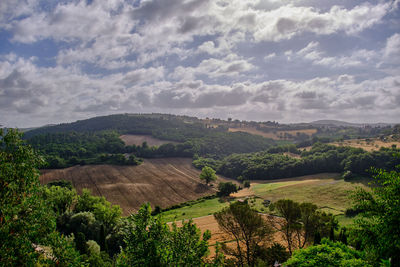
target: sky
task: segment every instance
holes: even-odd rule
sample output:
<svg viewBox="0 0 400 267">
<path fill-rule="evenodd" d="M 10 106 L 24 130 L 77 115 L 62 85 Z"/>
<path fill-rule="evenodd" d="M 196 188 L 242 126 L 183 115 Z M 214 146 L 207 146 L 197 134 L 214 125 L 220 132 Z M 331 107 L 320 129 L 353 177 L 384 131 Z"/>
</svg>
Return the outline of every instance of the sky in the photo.
<svg viewBox="0 0 400 267">
<path fill-rule="evenodd" d="M 321 119 L 335 119 L 353 122 L 400 122 L 400 1 L 322 0 L 116 0 L 58 1 L 52 0 L 1 0 L 0 5 L 0 125 L 8 127 L 30 127 L 78 120 L 96 116 L 121 113 L 166 113 L 225 119 L 229 117 L 240 120 L 275 121 L 286 123 L 308 122 Z"/>
</svg>

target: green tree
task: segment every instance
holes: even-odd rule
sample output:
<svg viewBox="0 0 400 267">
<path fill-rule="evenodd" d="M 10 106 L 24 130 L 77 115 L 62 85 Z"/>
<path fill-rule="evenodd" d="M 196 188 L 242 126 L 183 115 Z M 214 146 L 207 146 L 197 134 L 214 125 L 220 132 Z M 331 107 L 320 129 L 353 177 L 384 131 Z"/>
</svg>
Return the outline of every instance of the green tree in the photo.
<svg viewBox="0 0 400 267">
<path fill-rule="evenodd" d="M 77 198 L 77 194 L 75 189 L 68 189 L 67 187 L 55 186 L 52 186 L 48 187 L 42 187 L 43 193 L 44 198 L 53 206 L 53 210 L 58 214 L 62 214 L 71 208 L 74 202 Z"/>
<path fill-rule="evenodd" d="M 257 258 L 257 252 L 260 246 L 264 245 L 270 241 L 272 236 L 272 228 L 267 223 L 265 219 L 253 209 L 251 209 L 248 203 L 235 202 L 221 211 L 214 214 L 214 216 L 218 223 L 221 230 L 230 235 L 235 241 L 236 245 L 233 249 L 222 243 L 222 249 L 226 254 L 236 258 L 236 264 L 239 266 L 255 266 Z"/>
<path fill-rule="evenodd" d="M 274 262 L 282 263 L 289 259 L 290 255 L 285 247 L 278 243 L 274 243 L 273 245 L 267 248 L 261 247 L 257 253 L 258 254 L 257 256 L 258 260 L 257 262 L 257 266 L 274 266 Z"/>
<path fill-rule="evenodd" d="M 149 204 L 144 204 L 137 213 L 132 215 L 127 219 L 132 222 L 127 230 L 125 240 L 126 246 L 117 257 L 117 266 L 203 266 L 205 263 L 205 258 L 208 253 L 208 241 L 211 236 L 209 231 L 206 231 L 201 238 L 200 230 L 191 221 L 183 223 L 183 227 L 177 227 L 173 224 L 171 229 L 167 224 L 163 223 L 159 217 L 153 217 L 151 214 L 151 208 Z"/>
<path fill-rule="evenodd" d="M 71 266 L 78 266 L 79 260 L 79 256 L 70 245 L 70 241 L 60 236 L 56 229 L 55 215 L 48 204 L 43 197 L 41 187 L 39 183 L 39 173 L 37 169 L 42 163 L 41 158 L 27 145 L 21 139 L 21 134 L 17 130 L 9 129 L 6 134 L 0 128 L 0 266 L 32 266 L 39 263 L 40 261 L 54 264 L 57 260 L 60 266 L 65 266 L 69 261 Z M 43 253 L 39 252 L 43 246 L 50 246 L 53 253 Z"/>
<path fill-rule="evenodd" d="M 295 250 L 296 246 L 296 237 L 295 235 L 297 231 L 301 229 L 301 225 L 300 220 L 301 216 L 301 212 L 299 203 L 286 199 L 281 199 L 269 206 L 271 210 L 276 210 L 278 215 L 282 217 L 282 219 L 274 220 L 273 219 L 272 224 L 277 230 L 282 233 L 282 236 L 285 241 L 287 245 L 287 248 L 290 254 Z"/>
<path fill-rule="evenodd" d="M 228 196 L 232 193 L 234 193 L 238 191 L 238 187 L 234 184 L 232 182 L 228 182 L 224 183 L 225 182 L 220 182 L 218 185 L 218 190 L 219 190 L 217 194 L 220 196 Z"/>
<path fill-rule="evenodd" d="M 215 181 L 217 178 L 215 170 L 214 170 L 210 167 L 207 166 L 203 167 L 201 172 L 200 175 L 200 179 L 205 181 L 206 185 L 208 185 L 211 181 Z"/>
<path fill-rule="evenodd" d="M 375 263 L 382 259 L 387 259 L 391 258 L 392 266 L 400 266 L 400 184 L 400 173 L 396 171 L 375 170 L 375 180 L 376 186 L 372 187 L 370 191 L 360 188 L 353 193 L 354 206 L 353 208 L 360 211 L 359 218 L 355 220 L 355 229 L 356 235 L 362 246 L 366 251 L 368 255 Z"/>
<path fill-rule="evenodd" d="M 309 203 L 298 203 L 287 199 L 283 199 L 273 203 L 270 207 L 271 210 L 276 210 L 277 214 L 283 219 L 272 220 L 272 224 L 276 230 L 280 232 L 287 245 L 290 255 L 296 249 L 305 247 L 305 246 L 313 243 L 316 236 L 318 240 L 321 235 L 328 236 L 329 230 L 333 230 L 337 228 L 337 222 L 331 214 L 327 214 L 323 212 L 318 211 L 316 205 Z"/>
<path fill-rule="evenodd" d="M 371 266 L 368 262 L 364 260 L 364 255 L 363 253 L 350 248 L 340 242 L 336 242 L 336 243 L 325 238 L 322 240 L 320 245 L 313 246 L 295 251 L 290 259 L 282 265 L 292 267 L 292 266 L 301 267 L 316 267 L 320 266 L 322 267 L 326 266 L 333 267 L 367 267 Z"/>
</svg>

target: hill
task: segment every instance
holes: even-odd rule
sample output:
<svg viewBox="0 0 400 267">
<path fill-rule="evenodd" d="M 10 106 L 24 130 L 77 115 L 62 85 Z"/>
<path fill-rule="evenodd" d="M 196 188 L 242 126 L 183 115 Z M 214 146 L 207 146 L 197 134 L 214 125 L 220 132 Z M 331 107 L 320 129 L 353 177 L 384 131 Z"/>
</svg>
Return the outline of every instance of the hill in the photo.
<svg viewBox="0 0 400 267">
<path fill-rule="evenodd" d="M 153 159 L 145 160 L 143 164 L 135 166 L 98 165 L 76 166 L 64 169 L 48 170 L 42 170 L 40 178 L 40 183 L 45 184 L 51 181 L 63 179 L 70 181 L 80 194 L 83 188 L 87 188 L 91 190 L 95 196 L 103 196 L 109 201 L 114 204 L 120 205 L 123 210 L 125 216 L 137 210 L 144 202 L 150 202 L 153 206 L 159 206 L 163 208 L 205 196 L 215 194 L 216 190 L 212 187 L 206 186 L 200 181 L 199 177 L 200 171 L 194 168 L 191 164 L 191 160 L 183 158 L 170 158 L 168 159 Z"/>
<path fill-rule="evenodd" d="M 354 123 L 336 120 L 319 120 L 308 123 L 311 125 L 324 125 L 329 126 L 329 125 L 333 126 L 342 127 L 363 127 L 367 126 L 374 127 L 385 127 L 394 125 L 395 124 L 385 123 Z"/>
<path fill-rule="evenodd" d="M 179 116 L 164 114 L 120 114 L 93 118 L 75 122 L 43 127 L 26 132 L 24 136 L 33 147 L 41 152 L 43 156 L 50 157 L 49 162 L 66 162 L 66 164 L 51 164 L 50 168 L 56 168 L 65 165 L 69 166 L 78 162 L 85 162 L 85 164 L 101 163 L 102 154 L 117 154 L 132 153 L 136 156 L 148 158 L 161 157 L 191 157 L 195 155 L 220 157 L 235 153 L 242 153 L 260 151 L 277 144 L 271 139 L 242 132 L 229 132 L 227 127 L 221 126 L 214 128 L 209 126 L 201 120 L 194 117 Z M 112 143 L 118 146 L 111 150 L 102 144 Z M 146 138 L 152 142 L 143 147 L 139 147 Z M 126 147 L 119 137 L 128 138 L 126 145 L 131 147 Z M 149 148 L 152 143 L 157 148 Z M 137 142 L 138 137 L 142 142 Z"/>
</svg>

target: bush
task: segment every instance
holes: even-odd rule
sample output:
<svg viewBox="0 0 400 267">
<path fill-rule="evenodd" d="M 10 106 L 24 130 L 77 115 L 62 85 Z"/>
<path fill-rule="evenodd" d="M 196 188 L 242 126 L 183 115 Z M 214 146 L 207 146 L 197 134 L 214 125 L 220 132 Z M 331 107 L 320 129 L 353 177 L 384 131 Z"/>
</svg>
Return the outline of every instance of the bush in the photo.
<svg viewBox="0 0 400 267">
<path fill-rule="evenodd" d="M 225 182 L 227 183 L 222 182 L 218 184 L 218 190 L 219 190 L 217 194 L 219 196 L 229 196 L 230 194 L 238 191 L 238 189 L 237 185 L 236 185 L 231 182 Z"/>
</svg>

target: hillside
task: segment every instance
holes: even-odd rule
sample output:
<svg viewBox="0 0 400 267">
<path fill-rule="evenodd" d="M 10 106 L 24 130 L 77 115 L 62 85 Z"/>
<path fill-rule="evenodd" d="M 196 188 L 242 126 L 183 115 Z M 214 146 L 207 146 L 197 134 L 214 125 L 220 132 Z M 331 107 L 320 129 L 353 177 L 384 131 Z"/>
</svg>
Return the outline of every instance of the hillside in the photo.
<svg viewBox="0 0 400 267">
<path fill-rule="evenodd" d="M 344 121 L 334 120 L 316 120 L 318 121 L 313 121 L 308 124 L 313 125 L 325 125 L 349 127 L 362 127 L 366 126 L 375 127 L 385 127 L 390 126 L 395 124 L 385 123 L 353 123 Z"/>
<path fill-rule="evenodd" d="M 191 159 L 179 158 L 172 158 L 168 159 L 153 159 L 145 160 L 143 164 L 136 166 L 96 165 L 86 166 L 76 166 L 64 169 L 50 170 L 42 170 L 40 178 L 41 183 L 45 184 L 51 181 L 63 179 L 70 181 L 80 194 L 83 188 L 87 188 L 91 190 L 95 196 L 103 196 L 112 203 L 120 205 L 123 210 L 125 216 L 137 210 L 144 202 L 150 202 L 153 206 L 159 206 L 162 208 L 188 201 L 197 199 L 203 196 L 214 194 L 216 191 L 213 187 L 209 187 L 202 184 L 199 178 L 200 171 L 191 166 Z"/>
</svg>

